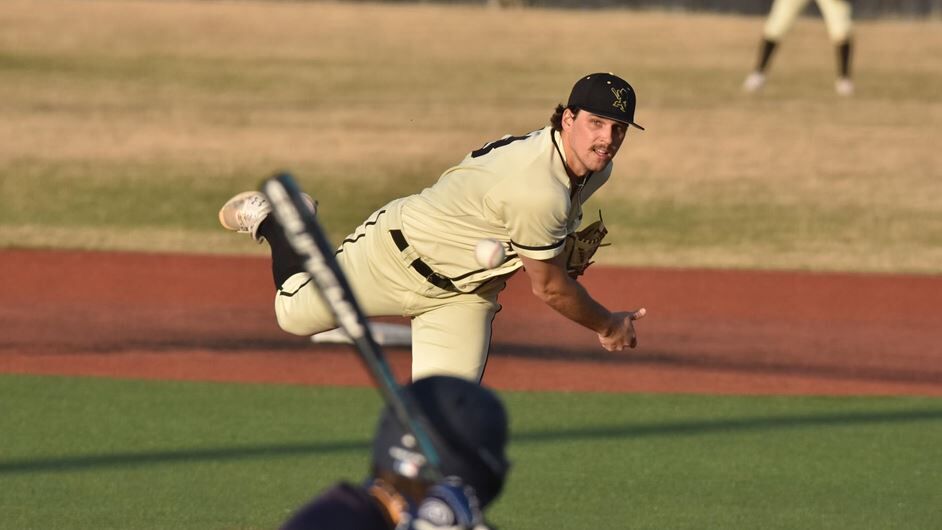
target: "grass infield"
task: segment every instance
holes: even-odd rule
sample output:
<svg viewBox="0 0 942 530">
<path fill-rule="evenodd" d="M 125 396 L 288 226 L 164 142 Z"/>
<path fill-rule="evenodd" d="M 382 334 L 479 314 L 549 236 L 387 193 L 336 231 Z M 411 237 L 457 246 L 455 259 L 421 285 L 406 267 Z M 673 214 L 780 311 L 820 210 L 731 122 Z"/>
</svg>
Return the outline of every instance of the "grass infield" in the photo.
<svg viewBox="0 0 942 530">
<path fill-rule="evenodd" d="M 942 402 L 934 398 L 730 397 L 502 392 L 511 414 L 513 468 L 505 493 L 490 512 L 496 526 L 518 530 L 554 528 L 642 529 L 769 528 L 892 529 L 934 528 L 942 516 L 942 499 L 937 485 L 942 472 L 938 441 L 942 436 Z M 0 457 L 0 529 L 137 529 L 259 529 L 276 527 L 297 506 L 339 478 L 358 482 L 367 472 L 370 438 L 381 401 L 373 389 L 122 380 L 2 375 L 0 381 L 4 412 L 0 417 L 3 447 Z"/>
</svg>

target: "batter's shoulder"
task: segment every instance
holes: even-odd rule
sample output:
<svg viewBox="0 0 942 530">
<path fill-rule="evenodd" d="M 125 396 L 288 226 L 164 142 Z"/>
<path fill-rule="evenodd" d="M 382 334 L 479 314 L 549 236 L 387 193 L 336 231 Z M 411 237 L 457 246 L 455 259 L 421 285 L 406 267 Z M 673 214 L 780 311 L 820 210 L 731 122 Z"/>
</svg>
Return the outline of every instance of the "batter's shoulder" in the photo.
<svg viewBox="0 0 942 530">
<path fill-rule="evenodd" d="M 282 526 L 280 530 L 306 530 L 310 529 L 339 530 L 354 528 L 365 530 L 386 530 L 390 527 L 380 508 L 363 488 L 344 482 L 335 485 L 301 508 Z"/>
</svg>

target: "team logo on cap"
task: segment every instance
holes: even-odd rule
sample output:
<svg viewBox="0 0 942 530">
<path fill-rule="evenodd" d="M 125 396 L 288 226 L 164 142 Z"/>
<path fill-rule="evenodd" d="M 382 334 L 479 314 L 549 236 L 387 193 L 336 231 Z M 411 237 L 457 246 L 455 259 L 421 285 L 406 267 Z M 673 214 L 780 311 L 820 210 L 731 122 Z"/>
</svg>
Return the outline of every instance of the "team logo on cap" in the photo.
<svg viewBox="0 0 942 530">
<path fill-rule="evenodd" d="M 615 97 L 615 100 L 612 105 L 613 107 L 617 108 L 623 112 L 626 112 L 627 103 L 625 100 L 621 99 L 628 94 L 628 89 L 623 87 L 618 89 L 612 88 L 611 90 Z"/>
</svg>

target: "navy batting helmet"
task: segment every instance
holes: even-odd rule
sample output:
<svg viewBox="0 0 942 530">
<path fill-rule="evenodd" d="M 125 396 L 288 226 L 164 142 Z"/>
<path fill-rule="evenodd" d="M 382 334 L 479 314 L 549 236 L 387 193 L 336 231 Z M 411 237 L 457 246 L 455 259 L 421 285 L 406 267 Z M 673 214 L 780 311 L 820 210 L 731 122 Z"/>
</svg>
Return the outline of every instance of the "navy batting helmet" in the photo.
<svg viewBox="0 0 942 530">
<path fill-rule="evenodd" d="M 505 451 L 508 438 L 508 420 L 506 411 L 501 401 L 492 391 L 466 380 L 449 376 L 431 376 L 414 382 L 403 388 L 431 424 L 427 428 L 441 460 L 441 473 L 446 476 L 456 476 L 474 489 L 482 508 L 498 496 L 502 488 L 509 466 Z M 409 478 L 415 478 L 424 459 L 417 449 L 414 439 L 400 424 L 388 406 L 382 413 L 373 445 L 373 463 L 375 468 L 388 470 Z"/>
</svg>

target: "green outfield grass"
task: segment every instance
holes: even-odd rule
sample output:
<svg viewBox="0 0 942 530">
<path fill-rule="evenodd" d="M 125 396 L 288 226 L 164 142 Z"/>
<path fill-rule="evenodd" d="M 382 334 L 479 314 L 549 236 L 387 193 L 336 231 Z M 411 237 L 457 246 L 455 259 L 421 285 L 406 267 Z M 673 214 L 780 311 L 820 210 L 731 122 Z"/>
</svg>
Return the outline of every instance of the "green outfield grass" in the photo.
<svg viewBox="0 0 942 530">
<path fill-rule="evenodd" d="M 243 238 L 231 237 L 216 227 L 215 212 L 225 199 L 280 168 L 293 169 L 303 186 L 320 199 L 322 219 L 336 241 L 371 211 L 395 196 L 420 190 L 473 148 L 507 133 L 518 134 L 542 126 L 578 76 L 598 69 L 618 72 L 631 80 L 640 94 L 637 118 L 649 130 L 631 136 L 618 158 L 614 179 L 590 208 L 603 208 L 614 245 L 599 253 L 600 262 L 634 265 L 734 267 L 933 273 L 942 272 L 942 152 L 937 148 L 942 112 L 942 28 L 939 22 L 861 21 L 856 24 L 858 96 L 844 101 L 832 93 L 834 58 L 820 19 L 802 19 L 782 44 L 765 94 L 746 98 L 738 86 L 754 62 L 762 18 L 630 11 L 496 10 L 473 6 L 345 4 L 313 2 L 189 2 L 6 0 L 0 4 L 0 248 L 13 246 L 221 252 L 264 252 Z"/>
<path fill-rule="evenodd" d="M 942 438 L 942 401 L 926 398 L 726 397 L 503 392 L 512 420 L 511 456 L 514 466 L 505 493 L 491 511 L 493 522 L 503 528 L 688 529 L 730 528 L 935 529 L 942 515 L 942 492 L 937 488 L 942 471 L 938 440 Z M 276 527 L 297 506 L 338 479 L 358 481 L 366 474 L 370 438 L 380 402 L 374 389 L 358 389 L 15 376 L 0 375 L 2 451 L 0 455 L 0 529 L 259 529 Z"/>
</svg>

